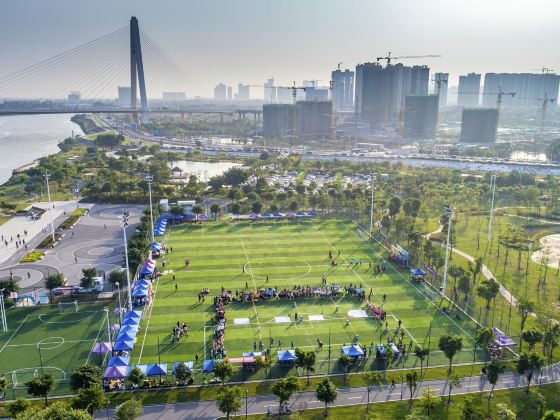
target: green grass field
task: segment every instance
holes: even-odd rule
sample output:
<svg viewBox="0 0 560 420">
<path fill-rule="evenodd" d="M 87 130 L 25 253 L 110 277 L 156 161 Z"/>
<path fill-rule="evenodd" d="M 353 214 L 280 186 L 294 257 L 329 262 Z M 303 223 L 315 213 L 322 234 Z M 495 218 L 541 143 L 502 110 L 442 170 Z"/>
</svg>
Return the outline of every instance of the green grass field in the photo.
<svg viewBox="0 0 560 420">
<path fill-rule="evenodd" d="M 463 337 L 464 349 L 453 362 L 473 362 L 476 323 L 463 314 L 457 320 L 453 311 L 450 316 L 441 312 L 432 301 L 434 293 L 427 285 L 410 284 L 408 270 L 388 264 L 385 273 L 375 274 L 369 263 L 381 263 L 389 255 L 379 244 L 365 242 L 362 234 L 350 220 L 320 220 L 316 221 L 254 223 L 213 223 L 172 226 L 167 243 L 174 251 L 166 256 L 170 261 L 165 268 L 175 271 L 177 290 L 171 274 L 163 275 L 157 284 L 154 305 L 143 318 L 141 329 L 130 363 L 170 362 L 195 359 L 196 352 L 201 359 L 208 358 L 215 325 L 213 299 L 223 287 L 234 292 L 244 290 L 246 282 L 250 289 L 270 287 L 291 289 L 296 285 L 320 285 L 322 276 L 326 276 L 329 284 L 362 285 L 368 294 L 373 287 L 373 302 L 388 312 L 389 331 L 394 332 L 400 318 L 405 331 L 404 343 L 412 342 L 431 349 L 429 365 L 444 364 L 448 362 L 437 348 L 438 337 L 448 332 Z M 284 349 L 292 346 L 318 350 L 316 340 L 321 339 L 326 346 L 318 355 L 317 372 L 336 371 L 341 344 L 349 344 L 357 334 L 361 343 L 367 346 L 388 341 L 384 324 L 373 318 L 350 318 L 347 311 L 364 308 L 364 304 L 351 295 L 340 298 L 312 298 L 293 300 L 269 300 L 256 303 L 234 303 L 226 306 L 227 325 L 225 333 L 225 344 L 229 357 L 239 357 L 244 352 L 252 351 L 255 342 L 269 346 L 269 339 L 273 337 L 272 358 L 275 364 L 279 339 Z M 171 333 L 176 322 L 187 322 L 190 336 L 172 344 Z M 277 323 L 274 318 L 297 312 L 306 318 L 301 322 Z M 419 366 L 419 362 L 413 354 L 392 363 L 397 366 Z M 382 368 L 372 356 L 361 362 L 359 367 Z M 355 270 L 345 262 L 353 256 L 365 262 Z M 199 302 L 198 294 L 205 286 L 211 290 L 204 302 Z M 330 249 L 337 258 L 338 266 L 331 268 L 328 257 Z M 327 349 L 330 337 L 333 351 L 330 364 Z M 323 316 L 324 320 L 309 321 L 309 315 Z M 248 319 L 249 325 L 235 325 L 238 319 Z M 184 267 L 184 258 L 190 259 L 190 266 Z M 476 353 L 477 361 L 484 357 L 481 351 Z M 386 304 L 381 304 L 384 293 L 387 297 Z M 204 358 L 205 340 L 207 353 Z"/>
<path fill-rule="evenodd" d="M 9 332 L 0 335 L 0 372 L 6 374 L 11 387 L 15 384 L 15 396 L 27 396 L 23 383 L 41 371 L 41 365 L 44 372 L 52 374 L 55 381 L 54 394 L 62 394 L 70 392 L 68 381 L 72 370 L 87 362 L 101 364 L 101 356 L 89 353 L 96 341 L 107 341 L 107 325 L 105 321 L 104 305 L 80 303 L 78 313 L 74 312 L 73 306 L 69 306 L 60 314 L 57 304 L 31 308 L 13 308 L 8 311 Z M 10 388 L 8 395 L 11 399 L 13 395 Z"/>
</svg>

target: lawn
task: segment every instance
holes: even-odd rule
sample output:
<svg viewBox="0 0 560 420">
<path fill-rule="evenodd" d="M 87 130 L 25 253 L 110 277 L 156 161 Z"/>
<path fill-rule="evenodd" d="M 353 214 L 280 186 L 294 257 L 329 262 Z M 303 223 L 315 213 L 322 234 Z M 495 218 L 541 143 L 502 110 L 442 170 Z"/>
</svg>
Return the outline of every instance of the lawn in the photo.
<svg viewBox="0 0 560 420">
<path fill-rule="evenodd" d="M 209 351 L 215 326 L 213 297 L 221 292 L 221 288 L 241 292 L 248 286 L 251 290 L 271 287 L 291 290 L 296 286 L 320 286 L 322 276 L 326 276 L 328 284 L 362 286 L 368 295 L 372 288 L 372 302 L 386 311 L 389 331 L 392 337 L 400 319 L 405 333 L 403 341 L 407 345 L 411 342 L 431 349 L 429 365 L 444 365 L 448 362 L 437 347 L 439 336 L 449 333 L 462 336 L 464 349 L 453 362 L 471 363 L 475 357 L 473 339 L 477 328 L 475 322 L 462 314 L 457 320 L 453 311 L 449 316 L 440 311 L 432 301 L 435 293 L 428 286 L 409 283 L 408 270 L 387 264 L 385 272 L 378 274 L 369 264 L 381 264 L 388 254 L 378 243 L 366 242 L 350 220 L 309 220 L 300 222 L 236 223 L 212 223 L 172 226 L 167 246 L 172 249 L 164 270 L 172 270 L 175 276 L 174 282 L 171 272 L 161 277 L 156 285 L 155 302 L 142 319 L 141 332 L 132 355 L 131 363 L 173 362 L 183 360 L 193 361 L 198 353 L 200 366 L 202 359 L 210 358 Z M 260 341 L 268 349 L 272 338 L 271 356 L 275 365 L 271 376 L 284 375 L 288 370 L 276 366 L 277 350 L 293 346 L 317 351 L 316 372 L 342 372 L 337 362 L 343 344 L 349 344 L 356 338 L 365 346 L 387 342 L 387 332 L 384 324 L 374 318 L 352 318 L 347 311 L 364 309 L 364 303 L 351 295 L 336 298 L 326 297 L 259 301 L 255 303 L 233 303 L 226 306 L 225 345 L 228 357 L 236 357 L 260 347 Z M 173 327 L 178 321 L 187 323 L 190 336 L 172 344 L 171 337 Z M 385 366 L 372 356 L 358 361 L 356 369 L 381 369 Z M 395 368 L 420 366 L 417 358 L 408 354 L 392 362 Z M 363 265 L 350 268 L 348 261 L 352 257 L 362 259 Z M 198 295 L 204 287 L 211 290 L 204 301 L 199 301 Z M 330 249 L 339 265 L 331 267 L 328 255 Z M 294 322 L 295 311 L 304 317 L 304 321 Z M 263 378 L 264 374 L 251 372 L 251 379 Z M 325 344 L 321 352 L 317 346 L 317 338 Z M 240 379 L 248 373 L 239 371 L 234 379 Z M 279 317 L 289 317 L 290 322 L 280 322 Z M 477 352 L 476 359 L 484 358 L 483 352 Z M 187 257 L 191 263 L 187 268 L 183 262 Z M 327 350 L 329 342 L 332 347 L 331 356 Z"/>
<path fill-rule="evenodd" d="M 0 372 L 5 373 L 11 385 L 15 382 L 15 396 L 27 396 L 23 383 L 41 371 L 51 373 L 55 380 L 55 387 L 52 394 L 66 394 L 70 392 L 68 381 L 72 370 L 78 367 L 87 361 L 100 364 L 102 356 L 89 354 L 96 341 L 107 341 L 107 325 L 105 321 L 104 305 L 79 303 L 78 312 L 74 312 L 73 305 L 67 305 L 61 314 L 57 305 L 45 305 L 32 308 L 11 308 L 7 313 L 9 331 L 0 335 Z M 12 398 L 14 394 L 10 388 L 6 396 Z"/>
</svg>

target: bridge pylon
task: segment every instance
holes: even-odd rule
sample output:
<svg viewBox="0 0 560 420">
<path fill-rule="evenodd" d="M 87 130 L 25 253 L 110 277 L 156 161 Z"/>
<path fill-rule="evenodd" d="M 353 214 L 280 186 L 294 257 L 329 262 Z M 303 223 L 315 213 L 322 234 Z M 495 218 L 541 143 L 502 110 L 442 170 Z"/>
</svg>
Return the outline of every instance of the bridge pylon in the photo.
<svg viewBox="0 0 560 420">
<path fill-rule="evenodd" d="M 142 123 L 148 123 L 149 121 L 147 99 L 141 46 L 138 22 L 137 18 L 133 16 L 130 21 L 130 53 L 131 73 L 130 77 L 131 85 L 131 109 L 137 109 L 137 92 L 138 86 L 140 91 L 141 112 L 142 116 Z M 137 113 L 134 114 L 134 119 L 137 124 L 141 123 Z"/>
</svg>

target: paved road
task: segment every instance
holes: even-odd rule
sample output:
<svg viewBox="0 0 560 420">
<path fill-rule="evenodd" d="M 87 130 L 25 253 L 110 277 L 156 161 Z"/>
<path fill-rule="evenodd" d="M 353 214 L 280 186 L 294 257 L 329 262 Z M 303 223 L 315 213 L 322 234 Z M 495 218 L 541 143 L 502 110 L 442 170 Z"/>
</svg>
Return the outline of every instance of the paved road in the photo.
<svg viewBox="0 0 560 420">
<path fill-rule="evenodd" d="M 183 419 L 214 419 L 223 415 L 218 409 L 215 400 L 146 406 L 141 419 L 147 420 L 158 419 L 174 420 Z M 389 384 L 384 386 L 380 389 L 373 388 L 370 395 L 370 402 L 383 402 L 405 400 L 410 397 L 410 392 L 405 382 L 397 382 L 394 388 Z M 333 406 L 341 406 L 363 404 L 367 403 L 367 389 L 363 387 L 352 387 L 354 388 L 339 389 L 338 397 Z M 278 403 L 275 395 L 259 395 L 247 397 L 247 413 L 252 414 L 266 413 L 269 406 L 274 411 L 278 410 Z M 462 387 L 452 389 L 452 395 L 487 391 L 491 390 L 491 385 L 486 379 L 479 376 L 462 378 Z M 323 404 L 317 400 L 314 392 L 302 392 L 297 394 L 290 401 L 294 410 L 302 408 L 323 408 Z M 560 367 L 558 363 L 545 368 L 539 373 L 535 374 L 532 381 L 534 385 L 560 382 Z M 422 381 L 418 388 L 414 391 L 413 398 L 418 398 L 424 389 L 430 388 L 439 395 L 446 396 L 449 391 L 447 380 L 443 379 Z M 526 379 L 514 373 L 510 372 L 501 376 L 494 390 L 526 387 Z M 95 418 L 106 418 L 106 412 L 97 412 Z M 245 398 L 242 398 L 243 402 L 242 409 L 238 414 L 245 414 Z M 109 415 L 111 419 L 113 414 L 111 409 Z"/>
</svg>

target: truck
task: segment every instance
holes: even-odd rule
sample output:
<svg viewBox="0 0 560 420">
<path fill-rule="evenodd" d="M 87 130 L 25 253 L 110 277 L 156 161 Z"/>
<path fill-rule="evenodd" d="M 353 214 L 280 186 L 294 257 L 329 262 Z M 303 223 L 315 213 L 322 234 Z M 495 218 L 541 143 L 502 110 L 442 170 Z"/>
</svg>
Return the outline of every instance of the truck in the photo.
<svg viewBox="0 0 560 420">
<path fill-rule="evenodd" d="M 102 277 L 94 277 L 93 280 L 93 287 L 91 288 L 86 288 L 80 287 L 76 290 L 78 294 L 79 293 L 96 293 L 103 291 L 104 285 L 104 281 Z"/>
</svg>

